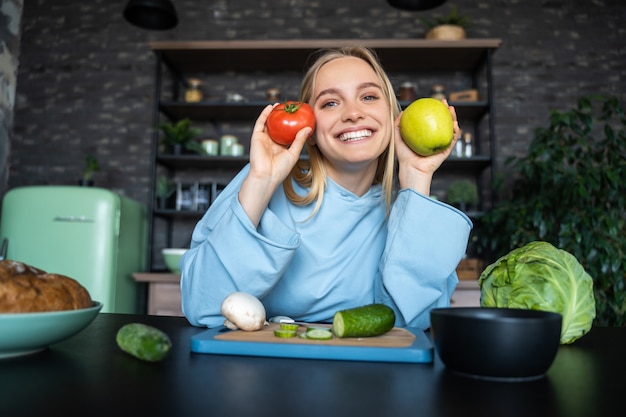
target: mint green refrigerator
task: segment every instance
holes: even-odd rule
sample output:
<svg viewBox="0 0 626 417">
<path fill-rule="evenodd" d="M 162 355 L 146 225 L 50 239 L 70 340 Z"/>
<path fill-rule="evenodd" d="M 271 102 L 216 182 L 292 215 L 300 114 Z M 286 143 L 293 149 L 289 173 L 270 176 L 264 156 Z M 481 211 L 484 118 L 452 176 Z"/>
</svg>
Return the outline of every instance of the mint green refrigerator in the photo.
<svg viewBox="0 0 626 417">
<path fill-rule="evenodd" d="M 0 238 L 5 246 L 5 259 L 20 261 L 51 273 L 58 273 L 74 278 L 87 288 L 93 300 L 104 303 L 102 312 L 129 313 L 141 313 L 142 305 L 139 288 L 131 274 L 146 271 L 147 211 L 145 206 L 129 198 L 102 188 L 73 186 L 28 186 L 11 189 L 4 195 L 0 217 Z"/>
</svg>

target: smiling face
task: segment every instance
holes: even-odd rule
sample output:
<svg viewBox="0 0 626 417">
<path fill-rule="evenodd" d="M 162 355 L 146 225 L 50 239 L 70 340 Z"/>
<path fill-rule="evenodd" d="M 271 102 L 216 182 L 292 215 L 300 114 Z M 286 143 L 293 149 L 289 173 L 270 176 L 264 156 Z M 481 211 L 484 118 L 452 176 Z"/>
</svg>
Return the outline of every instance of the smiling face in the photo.
<svg viewBox="0 0 626 417">
<path fill-rule="evenodd" d="M 322 66 L 316 76 L 310 103 L 314 110 L 317 124 L 315 135 L 312 139 L 328 162 L 327 167 L 328 174 L 336 180 L 344 175 L 353 173 L 374 175 L 379 157 L 389 145 L 393 126 L 390 114 L 390 105 L 383 91 L 381 81 L 367 62 L 355 57 L 342 57 L 331 61 Z"/>
</svg>

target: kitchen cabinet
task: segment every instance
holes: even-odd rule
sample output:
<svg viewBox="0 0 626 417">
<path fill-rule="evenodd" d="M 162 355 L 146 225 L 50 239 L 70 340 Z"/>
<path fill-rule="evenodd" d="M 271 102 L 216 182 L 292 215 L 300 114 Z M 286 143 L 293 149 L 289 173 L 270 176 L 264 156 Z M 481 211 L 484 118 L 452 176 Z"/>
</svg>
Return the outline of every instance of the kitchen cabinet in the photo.
<svg viewBox="0 0 626 417">
<path fill-rule="evenodd" d="M 181 308 L 180 274 L 166 273 L 134 273 L 133 277 L 136 282 L 147 284 L 148 289 L 147 308 L 147 314 L 151 315 L 174 316 L 183 316 Z"/>
<path fill-rule="evenodd" d="M 456 270 L 459 281 L 455 291 L 452 296 L 450 305 L 453 307 L 476 307 L 480 306 L 480 301 L 481 291 L 478 283 L 478 279 L 483 269 L 483 264 L 482 260 L 474 258 L 468 258 L 461 260 Z"/>
<path fill-rule="evenodd" d="M 408 81 L 415 83 L 418 97 L 429 96 L 433 84 L 443 84 L 448 94 L 458 91 L 471 90 L 477 93 L 478 100 L 450 102 L 455 107 L 462 130 L 473 135 L 473 152 L 471 157 L 450 157 L 439 170 L 433 183 L 433 194 L 444 201 L 447 184 L 456 179 L 469 178 L 477 185 L 480 203 L 466 212 L 473 218 L 479 218 L 481 212 L 490 207 L 493 197 L 492 183 L 496 149 L 493 100 L 492 57 L 502 41 L 498 39 L 468 39 L 457 41 L 443 41 L 420 39 L 372 39 L 368 40 L 327 39 L 323 40 L 161 41 L 149 43 L 155 55 L 155 96 L 153 112 L 154 126 L 164 122 L 189 118 L 196 126 L 205 129 L 207 138 L 217 139 L 224 134 L 235 134 L 243 145 L 247 155 L 250 134 L 256 117 L 267 103 L 266 90 L 278 87 L 281 92 L 281 99 L 296 99 L 300 82 L 310 54 L 321 48 L 360 43 L 375 50 L 396 89 Z M 166 208 L 157 208 L 154 185 L 158 176 L 165 175 L 178 181 L 198 182 L 211 186 L 214 196 L 248 161 L 247 156 L 210 156 L 195 154 L 170 155 L 162 153 L 159 147 L 159 131 L 153 133 L 151 176 L 151 197 L 148 258 L 151 272 L 165 271 L 160 254 L 161 247 L 187 246 L 193 227 L 205 210 L 177 210 L 174 204 Z M 203 100 L 191 103 L 184 101 L 184 93 L 190 78 L 202 80 Z M 411 102 L 400 102 L 405 107 Z M 235 94 L 240 100 L 231 100 Z"/>
<path fill-rule="evenodd" d="M 168 273 L 134 273 L 133 276 L 136 282 L 146 284 L 148 289 L 147 308 L 147 314 L 151 315 L 172 316 L 183 316 L 181 308 L 180 274 Z M 480 306 L 480 291 L 477 280 L 469 278 L 467 279 L 460 279 L 459 283 L 452 297 L 451 302 L 451 307 L 475 307 Z M 460 278 L 462 275 L 462 271 L 458 270 Z"/>
<path fill-rule="evenodd" d="M 451 298 L 450 305 L 452 307 L 480 307 L 480 298 L 481 294 L 477 279 L 472 279 L 470 280 L 460 280 Z"/>
</svg>

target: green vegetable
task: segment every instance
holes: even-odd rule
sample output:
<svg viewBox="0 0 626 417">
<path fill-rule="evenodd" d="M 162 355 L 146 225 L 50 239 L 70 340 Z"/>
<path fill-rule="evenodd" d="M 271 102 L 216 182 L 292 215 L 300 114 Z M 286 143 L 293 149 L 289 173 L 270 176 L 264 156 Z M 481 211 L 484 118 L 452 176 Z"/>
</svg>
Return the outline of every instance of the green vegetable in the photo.
<svg viewBox="0 0 626 417">
<path fill-rule="evenodd" d="M 383 304 L 371 304 L 363 306 L 336 312 L 333 319 L 333 331 L 336 336 L 341 338 L 348 337 L 369 337 L 381 335 L 389 331 L 394 327 L 395 319 L 395 313 L 391 308 Z"/>
<path fill-rule="evenodd" d="M 299 327 L 299 325 L 298 324 L 286 323 L 280 323 L 280 329 L 283 330 L 297 331 Z"/>
<path fill-rule="evenodd" d="M 300 334 L 299 337 L 303 339 L 308 339 L 308 334 L 314 331 L 313 335 L 318 334 L 319 336 L 319 332 L 323 332 L 330 333 L 331 337 L 330 338 L 326 337 L 328 339 L 332 339 L 332 334 L 333 334 L 331 329 L 326 327 L 312 327 L 308 326 L 305 331 Z M 322 333 L 322 339 L 324 339 L 324 336 L 328 336 L 324 333 Z"/>
<path fill-rule="evenodd" d="M 116 338 L 118 346 L 124 351 L 137 358 L 147 361 L 154 362 L 163 360 L 168 354 L 172 346 L 171 341 L 167 334 L 154 327 L 139 323 L 131 323 L 123 326 L 119 329 Z"/>
<path fill-rule="evenodd" d="M 481 307 L 520 308 L 556 312 L 563 316 L 560 344 L 569 344 L 586 334 L 590 329 L 596 313 L 592 279 L 575 257 L 565 250 L 558 249 L 548 242 L 536 241 L 513 250 L 486 268 L 478 279 L 481 290 Z"/>
<path fill-rule="evenodd" d="M 296 330 L 282 329 L 275 329 L 273 334 L 277 337 L 282 338 L 289 338 L 296 337 L 297 333 L 297 331 Z"/>
<path fill-rule="evenodd" d="M 328 340 L 332 339 L 333 335 L 332 331 L 329 329 L 323 329 L 318 328 L 314 329 L 306 330 L 305 334 L 307 339 L 316 340 Z"/>
<path fill-rule="evenodd" d="M 308 326 L 307 325 L 306 330 L 307 333 L 316 330 L 320 330 L 333 331 L 327 327 L 313 326 Z"/>
</svg>

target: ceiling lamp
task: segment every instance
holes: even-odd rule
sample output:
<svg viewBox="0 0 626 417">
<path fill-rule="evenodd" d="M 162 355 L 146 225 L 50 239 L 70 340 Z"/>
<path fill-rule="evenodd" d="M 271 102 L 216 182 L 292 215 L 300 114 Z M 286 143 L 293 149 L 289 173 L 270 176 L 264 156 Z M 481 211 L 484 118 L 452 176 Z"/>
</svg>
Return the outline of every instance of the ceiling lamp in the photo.
<svg viewBox="0 0 626 417">
<path fill-rule="evenodd" d="M 170 0 L 130 0 L 126 6 L 123 13 L 126 20 L 134 25 L 144 29 L 159 30 L 166 30 L 174 28 L 178 23 L 178 18 L 174 7 Z"/>
<path fill-rule="evenodd" d="M 392 6 L 399 9 L 411 11 L 418 11 L 431 9 L 439 6 L 443 4 L 447 0 L 386 0 Z"/>
</svg>

